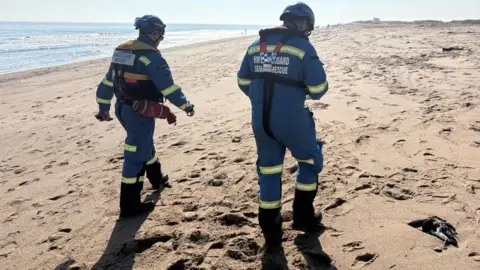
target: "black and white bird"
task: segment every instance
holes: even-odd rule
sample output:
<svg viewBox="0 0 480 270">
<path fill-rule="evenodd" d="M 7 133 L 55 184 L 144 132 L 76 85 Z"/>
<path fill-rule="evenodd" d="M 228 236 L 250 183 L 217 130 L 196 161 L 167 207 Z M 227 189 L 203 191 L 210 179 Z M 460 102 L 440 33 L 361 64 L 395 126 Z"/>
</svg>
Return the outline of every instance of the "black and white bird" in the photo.
<svg viewBox="0 0 480 270">
<path fill-rule="evenodd" d="M 444 241 L 444 250 L 448 245 L 452 245 L 458 248 L 457 237 L 457 233 L 455 228 L 449 223 L 445 220 L 437 216 L 433 216 L 426 219 L 415 220 L 407 224 L 415 228 L 422 227 L 422 231 L 430 234 L 435 236 Z"/>
</svg>

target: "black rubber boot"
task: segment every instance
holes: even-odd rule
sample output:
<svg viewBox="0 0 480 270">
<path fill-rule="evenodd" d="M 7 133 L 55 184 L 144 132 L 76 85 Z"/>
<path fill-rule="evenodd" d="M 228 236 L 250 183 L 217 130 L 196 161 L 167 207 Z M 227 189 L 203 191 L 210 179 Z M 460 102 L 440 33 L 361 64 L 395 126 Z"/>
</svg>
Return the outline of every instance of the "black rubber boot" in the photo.
<svg viewBox="0 0 480 270">
<path fill-rule="evenodd" d="M 287 269 L 287 263 L 285 255 L 283 250 L 282 243 L 282 226 L 281 209 L 265 209 L 259 208 L 259 223 L 265 240 L 265 244 L 263 248 L 262 261 L 262 269 Z"/>
<path fill-rule="evenodd" d="M 293 204 L 293 220 L 292 229 L 294 230 L 301 231 L 307 233 L 321 233 L 324 228 L 323 224 L 321 223 L 322 219 L 322 214 L 319 212 L 316 213 L 313 204 L 317 191 L 305 191 L 295 190 L 295 196 Z"/>
<path fill-rule="evenodd" d="M 158 159 L 155 163 L 146 166 L 146 174 L 147 178 L 151 184 L 153 190 L 159 190 L 161 187 L 166 188 L 170 188 L 171 186 L 169 182 L 168 183 L 169 178 L 167 174 L 162 173 L 160 161 L 159 163 Z"/>
<path fill-rule="evenodd" d="M 281 209 L 265 209 L 259 208 L 259 214 L 258 216 L 259 220 L 259 224 L 265 239 L 265 244 L 266 250 L 272 250 L 276 249 L 281 246 L 282 242 L 282 228 Z"/>
<path fill-rule="evenodd" d="M 155 206 L 155 202 L 151 200 L 139 204 L 136 209 L 132 210 L 127 210 L 121 211 L 120 216 L 120 218 L 129 218 L 134 217 L 148 213 L 154 210 Z"/>
</svg>

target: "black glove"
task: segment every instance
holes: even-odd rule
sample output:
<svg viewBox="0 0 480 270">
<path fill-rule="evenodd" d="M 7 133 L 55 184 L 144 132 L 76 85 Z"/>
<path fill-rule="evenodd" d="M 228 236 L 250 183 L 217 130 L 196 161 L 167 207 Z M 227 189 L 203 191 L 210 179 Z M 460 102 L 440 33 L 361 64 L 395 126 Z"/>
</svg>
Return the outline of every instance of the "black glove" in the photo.
<svg viewBox="0 0 480 270">
<path fill-rule="evenodd" d="M 188 116 L 190 117 L 194 115 L 195 113 L 194 109 L 194 105 L 192 104 L 190 104 L 185 110 L 185 111 L 187 115 Z"/>
<path fill-rule="evenodd" d="M 96 119 L 100 121 L 110 121 L 114 119 L 112 117 L 111 119 L 109 112 L 103 112 L 99 111 L 95 116 Z"/>
</svg>

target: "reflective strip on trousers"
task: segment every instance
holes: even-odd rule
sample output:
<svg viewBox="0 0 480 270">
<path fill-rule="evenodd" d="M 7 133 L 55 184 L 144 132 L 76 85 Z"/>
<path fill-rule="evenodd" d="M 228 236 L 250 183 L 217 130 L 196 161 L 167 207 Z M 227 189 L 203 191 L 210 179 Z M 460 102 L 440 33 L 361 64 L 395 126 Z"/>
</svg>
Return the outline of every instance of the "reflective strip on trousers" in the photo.
<svg viewBox="0 0 480 270">
<path fill-rule="evenodd" d="M 132 152 L 136 152 L 137 148 L 137 146 L 136 146 L 125 144 L 124 149 L 125 151 Z"/>
<path fill-rule="evenodd" d="M 296 184 L 296 189 L 300 190 L 301 191 L 315 191 L 317 188 L 317 183 L 308 184 L 302 183 L 301 183 L 297 181 Z"/>
<path fill-rule="evenodd" d="M 96 99 L 97 103 L 102 104 L 111 104 L 111 99 L 105 99 L 99 98 L 97 97 Z"/>
<path fill-rule="evenodd" d="M 326 88 L 328 83 L 326 80 L 325 82 L 319 85 L 315 86 L 307 86 L 309 90 L 310 93 L 314 94 L 318 94 L 324 91 L 325 91 Z"/>
<path fill-rule="evenodd" d="M 133 184 L 137 183 L 137 177 L 128 178 L 126 177 L 122 177 L 122 183 L 127 184 Z M 144 182 L 144 176 L 142 176 L 138 178 L 138 182 Z"/>
<path fill-rule="evenodd" d="M 312 159 L 305 160 L 297 159 L 297 162 L 302 163 L 306 163 L 311 165 L 315 165 L 314 160 Z"/>
<path fill-rule="evenodd" d="M 147 165 L 151 165 L 155 163 L 158 159 L 158 156 L 156 152 L 154 156 L 150 161 L 149 161 L 145 164 Z"/>
<path fill-rule="evenodd" d="M 281 164 L 281 165 L 265 167 L 266 166 L 260 166 L 259 169 L 261 174 L 269 175 L 274 174 L 282 173 L 283 169 L 283 164 Z"/>
<path fill-rule="evenodd" d="M 281 202 L 280 200 L 276 201 L 265 201 L 259 200 L 259 207 L 265 209 L 276 209 L 281 207 Z"/>
</svg>

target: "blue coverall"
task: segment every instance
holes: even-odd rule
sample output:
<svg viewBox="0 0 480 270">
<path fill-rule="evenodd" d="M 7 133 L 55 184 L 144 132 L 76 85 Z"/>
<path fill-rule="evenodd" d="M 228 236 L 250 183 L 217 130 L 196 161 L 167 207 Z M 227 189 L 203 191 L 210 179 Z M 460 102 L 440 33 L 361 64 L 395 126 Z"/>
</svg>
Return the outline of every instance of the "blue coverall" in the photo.
<svg viewBox="0 0 480 270">
<path fill-rule="evenodd" d="M 315 125 L 313 114 L 305 105 L 307 95 L 314 100 L 319 100 L 328 90 L 328 84 L 323 66 L 314 47 L 306 38 L 292 37 L 285 44 L 276 56 L 272 67 L 269 72 L 285 78 L 301 81 L 305 84 L 306 88 L 297 87 L 276 83 L 271 104 L 270 123 L 269 127 L 273 136 L 269 136 L 265 130 L 263 124 L 264 94 L 264 79 L 254 78 L 256 73 L 264 71 L 262 61 L 267 56 L 260 54 L 260 38 L 250 45 L 244 57 L 238 72 L 238 84 L 240 88 L 251 100 L 252 110 L 252 125 L 258 152 L 257 169 L 260 190 L 259 195 L 259 209 L 281 209 L 281 180 L 285 152 L 287 147 L 291 152 L 293 157 L 297 159 L 299 166 L 296 182 L 296 190 L 316 194 L 317 189 L 318 175 L 323 169 L 322 143 L 317 141 Z M 270 57 L 276 45 L 282 38 L 282 33 L 275 32 L 266 36 L 268 57 Z M 309 201 L 313 202 L 313 196 Z"/>
<path fill-rule="evenodd" d="M 116 97 L 115 112 L 118 119 L 127 132 L 124 147 L 124 161 L 122 173 L 120 204 L 121 211 L 134 211 L 140 201 L 140 192 L 143 186 L 145 171 L 152 185 L 158 185 L 161 177 L 160 172 L 160 164 L 154 146 L 153 138 L 155 127 L 155 119 L 136 114 L 133 110 L 131 104 L 133 99 L 147 99 L 163 102 L 165 98 L 182 110 L 186 109 L 190 104 L 180 87 L 174 83 L 171 72 L 167 63 L 158 50 L 152 46 L 152 41 L 143 35 L 134 40 L 127 41 L 116 48 L 109 70 L 97 89 L 96 96 L 101 112 L 109 112 L 114 93 Z M 122 95 L 114 86 L 116 77 L 125 79 L 126 84 L 138 95 L 134 98 Z M 124 72 L 116 76 L 114 70 L 115 64 Z M 148 171 L 152 168 L 153 172 Z"/>
</svg>

